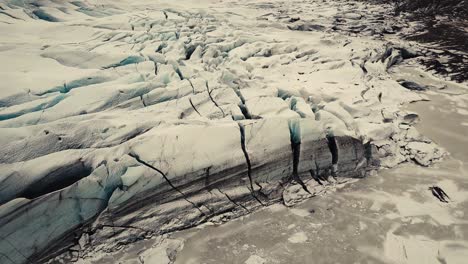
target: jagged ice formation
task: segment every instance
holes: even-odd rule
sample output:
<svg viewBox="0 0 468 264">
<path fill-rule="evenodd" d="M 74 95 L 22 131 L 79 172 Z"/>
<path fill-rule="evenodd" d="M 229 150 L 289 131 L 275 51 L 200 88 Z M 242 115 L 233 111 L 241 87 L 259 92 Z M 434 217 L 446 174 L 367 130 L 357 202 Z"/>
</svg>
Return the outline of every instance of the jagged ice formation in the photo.
<svg viewBox="0 0 468 264">
<path fill-rule="evenodd" d="M 432 142 L 421 138 L 412 126 L 417 116 L 399 110 L 399 104 L 425 99 L 421 95 L 405 88 L 389 76 L 388 69 L 410 57 L 407 48 L 397 45 L 383 46 L 381 41 L 368 37 L 359 38 L 343 34 L 347 29 L 336 30 L 337 6 L 330 4 L 322 18 L 318 25 L 307 20 L 295 21 L 285 11 L 280 17 L 267 13 L 265 9 L 277 11 L 283 2 L 276 2 L 267 7 L 248 0 L 232 4 L 238 14 L 221 11 L 211 13 L 202 8 L 191 8 L 192 3 L 182 6 L 148 4 L 144 1 L 108 1 L 86 4 L 80 1 L 39 1 L 8 1 L 0 4 L 0 30 L 6 38 L 0 47 L 0 76 L 0 257 L 0 263 L 27 263 L 42 262 L 79 244 L 81 258 L 93 251 L 116 251 L 123 245 L 145 238 L 187 228 L 218 217 L 235 217 L 275 202 L 290 202 L 284 194 L 292 180 L 297 181 L 309 195 L 315 192 L 303 182 L 328 177 L 363 177 L 368 170 L 381 166 L 390 167 L 411 159 L 426 166 L 443 154 Z M 339 18 L 357 20 L 350 12 Z"/>
</svg>

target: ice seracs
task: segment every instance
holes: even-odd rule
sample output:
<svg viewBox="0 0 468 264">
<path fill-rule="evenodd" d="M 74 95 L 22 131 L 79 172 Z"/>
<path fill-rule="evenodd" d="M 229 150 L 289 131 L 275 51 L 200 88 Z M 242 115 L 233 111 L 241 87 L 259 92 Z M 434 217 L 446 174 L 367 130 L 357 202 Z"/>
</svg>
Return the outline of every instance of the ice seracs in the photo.
<svg viewBox="0 0 468 264">
<path fill-rule="evenodd" d="M 129 243 L 186 228 L 208 221 L 221 221 L 248 213 L 257 208 L 279 201 L 292 204 L 320 192 L 323 180 L 330 176 L 350 178 L 364 176 L 367 170 L 412 160 L 426 166 L 445 153 L 428 140 L 420 138 L 412 126 L 418 119 L 399 110 L 399 104 L 424 99 L 422 95 L 404 88 L 390 76 L 389 67 L 407 59 L 401 49 L 394 49 L 390 55 L 380 39 L 350 37 L 345 34 L 325 30 L 337 11 L 336 6 L 324 7 L 319 27 L 306 34 L 279 22 L 282 18 L 259 20 L 265 10 L 255 3 L 248 3 L 253 9 L 249 10 L 234 2 L 227 13 L 225 3 L 210 2 L 202 5 L 188 1 L 161 5 L 144 1 L 127 1 L 95 3 L 42 1 L 38 4 L 8 1 L 2 6 L 0 32 L 4 33 L 0 50 L 0 75 L 3 81 L 0 90 L 0 262 L 11 263 L 41 262 L 78 246 L 78 257 L 85 257 L 92 251 L 112 252 Z M 343 19 L 356 20 L 356 16 L 346 14 Z M 279 10 L 275 1 L 269 8 Z M 156 258 L 153 252 L 144 259 Z"/>
</svg>

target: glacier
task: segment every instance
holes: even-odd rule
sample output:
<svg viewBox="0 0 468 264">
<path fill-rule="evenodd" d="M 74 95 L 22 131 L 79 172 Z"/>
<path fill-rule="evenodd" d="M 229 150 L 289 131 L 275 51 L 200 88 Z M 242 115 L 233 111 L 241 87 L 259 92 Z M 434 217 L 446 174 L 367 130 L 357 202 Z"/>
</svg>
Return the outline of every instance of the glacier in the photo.
<svg viewBox="0 0 468 264">
<path fill-rule="evenodd" d="M 365 177 L 372 170 L 393 167 L 404 162 L 414 162 L 427 167 L 447 153 L 413 128 L 418 115 L 402 108 L 403 104 L 429 99 L 417 89 L 407 89 L 392 73 L 392 67 L 411 62 L 418 56 L 418 46 L 398 39 L 387 40 L 381 36 L 389 26 L 385 24 L 360 25 L 356 10 L 372 18 L 385 15 L 385 8 L 356 2 L 342 10 L 339 2 L 308 1 L 306 12 L 301 12 L 300 1 L 176 1 L 23 1 L 7 0 L 0 3 L 0 80 L 0 263 L 41 263 L 67 252 L 79 252 L 77 257 L 85 258 L 94 252 L 115 252 L 128 244 L 195 226 L 210 221 L 233 219 L 274 203 L 294 204 L 321 191 L 327 179 L 341 181 Z M 301 20 L 294 19 L 294 14 L 301 14 Z"/>
</svg>

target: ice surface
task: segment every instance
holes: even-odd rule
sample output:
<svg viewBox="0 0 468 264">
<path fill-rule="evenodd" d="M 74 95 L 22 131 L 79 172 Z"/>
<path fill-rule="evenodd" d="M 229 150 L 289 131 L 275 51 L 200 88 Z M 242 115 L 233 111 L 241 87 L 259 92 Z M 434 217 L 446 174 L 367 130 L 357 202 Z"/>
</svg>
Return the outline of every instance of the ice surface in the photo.
<svg viewBox="0 0 468 264">
<path fill-rule="evenodd" d="M 422 95 L 401 86 L 388 71 L 397 64 L 412 59 L 407 50 L 375 38 L 349 36 L 358 15 L 349 13 L 339 17 L 351 21 L 349 28 L 344 25 L 333 25 L 338 12 L 338 6 L 313 3 L 323 16 L 305 13 L 301 21 L 275 15 L 280 7 L 278 1 L 263 5 L 254 1 L 243 1 L 228 3 L 208 0 L 152 3 L 148 1 L 7 1 L 0 3 L 0 30 L 2 37 L 0 48 L 0 233 L 0 263 L 30 263 L 51 257 L 62 249 L 67 250 L 86 238 L 86 243 L 80 243 L 79 258 L 93 251 L 116 251 L 124 244 L 196 225 L 206 221 L 221 222 L 286 198 L 295 201 L 309 197 L 319 183 L 290 188 L 287 183 L 331 176 L 360 177 L 377 165 L 390 167 L 405 161 L 414 161 L 425 166 L 442 157 L 444 152 L 412 128 L 418 117 L 398 109 L 401 104 L 424 99 Z M 160 252 L 148 252 L 144 260 L 169 258 Z"/>
</svg>

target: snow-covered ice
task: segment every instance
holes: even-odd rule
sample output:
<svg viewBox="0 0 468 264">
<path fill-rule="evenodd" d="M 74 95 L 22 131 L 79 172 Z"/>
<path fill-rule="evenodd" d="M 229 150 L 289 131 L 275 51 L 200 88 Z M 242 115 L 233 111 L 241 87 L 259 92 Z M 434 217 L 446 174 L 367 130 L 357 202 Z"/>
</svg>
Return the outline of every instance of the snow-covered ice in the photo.
<svg viewBox="0 0 468 264">
<path fill-rule="evenodd" d="M 338 2 L 300 1 L 221 1 L 209 0 L 157 1 L 131 0 L 105 1 L 25 1 L 7 0 L 0 3 L 0 216 L 0 263 L 27 263 L 44 261 L 66 251 L 71 259 L 89 257 L 94 252 L 115 252 L 127 244 L 190 227 L 208 221 L 222 222 L 281 200 L 294 204 L 322 191 L 320 180 L 331 175 L 346 178 L 362 177 L 371 169 L 394 166 L 408 160 L 426 166 L 444 156 L 445 151 L 413 129 L 418 116 L 399 108 L 402 104 L 427 99 L 425 95 L 401 85 L 390 70 L 397 65 L 411 60 L 417 52 L 405 42 L 389 42 L 373 35 L 386 31 L 389 25 L 375 23 L 361 27 L 360 17 L 385 13 L 379 7 L 358 3 L 342 8 Z M 141 255 L 146 259 L 171 259 L 159 251 Z"/>
</svg>

